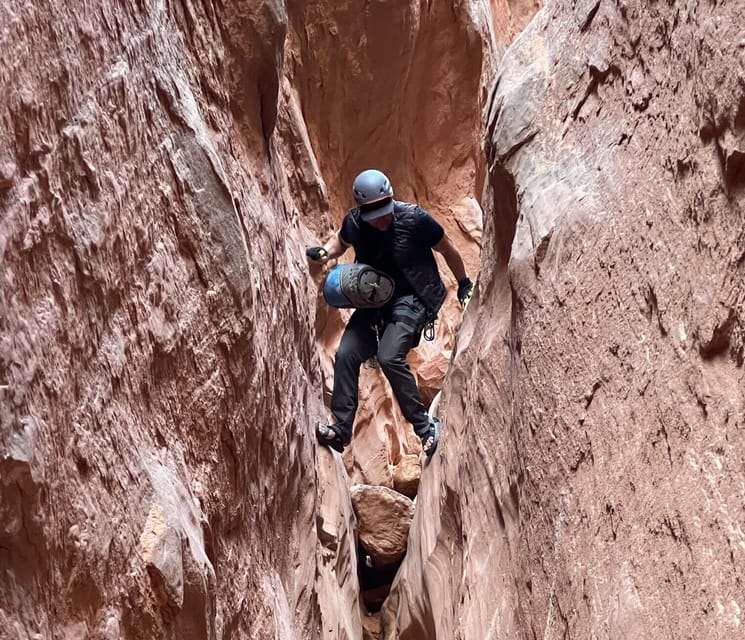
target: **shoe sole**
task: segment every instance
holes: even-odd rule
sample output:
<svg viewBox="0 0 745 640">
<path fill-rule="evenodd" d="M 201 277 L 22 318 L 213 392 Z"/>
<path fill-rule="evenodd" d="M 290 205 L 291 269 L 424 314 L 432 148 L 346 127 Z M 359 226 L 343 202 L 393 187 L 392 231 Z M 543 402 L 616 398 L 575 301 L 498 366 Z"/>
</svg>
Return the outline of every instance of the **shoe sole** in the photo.
<svg viewBox="0 0 745 640">
<path fill-rule="evenodd" d="M 314 428 L 317 442 L 322 446 L 333 449 L 341 454 L 344 450 L 344 446 L 339 440 L 335 438 L 330 440 L 322 437 L 318 430 L 322 423 L 317 421 Z"/>
<path fill-rule="evenodd" d="M 440 421 L 436 418 L 431 418 L 431 422 L 434 429 L 434 440 L 432 445 L 429 450 L 425 452 L 426 457 L 429 458 L 434 454 L 438 446 L 441 429 Z"/>
</svg>

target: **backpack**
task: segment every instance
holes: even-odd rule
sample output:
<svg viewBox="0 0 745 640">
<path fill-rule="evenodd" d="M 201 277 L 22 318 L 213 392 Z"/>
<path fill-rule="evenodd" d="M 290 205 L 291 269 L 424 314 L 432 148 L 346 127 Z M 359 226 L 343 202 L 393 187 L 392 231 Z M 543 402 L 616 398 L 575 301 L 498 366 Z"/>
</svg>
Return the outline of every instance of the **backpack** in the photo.
<svg viewBox="0 0 745 640">
<path fill-rule="evenodd" d="M 358 263 L 338 264 L 329 272 L 324 282 L 323 289 L 324 298 L 329 305 L 338 308 L 378 308 L 384 306 L 392 297 L 395 287 L 394 281 L 386 274 L 368 265 Z"/>
</svg>

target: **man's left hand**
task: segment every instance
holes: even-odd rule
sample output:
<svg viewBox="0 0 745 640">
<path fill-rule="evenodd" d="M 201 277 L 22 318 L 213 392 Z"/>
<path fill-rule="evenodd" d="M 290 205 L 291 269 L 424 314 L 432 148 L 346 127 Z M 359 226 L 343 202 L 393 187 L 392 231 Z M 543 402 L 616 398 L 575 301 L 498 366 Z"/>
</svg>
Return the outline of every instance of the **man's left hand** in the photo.
<svg viewBox="0 0 745 640">
<path fill-rule="evenodd" d="M 458 284 L 457 297 L 462 309 L 464 309 L 472 297 L 474 285 L 468 276 L 465 276 Z"/>
</svg>

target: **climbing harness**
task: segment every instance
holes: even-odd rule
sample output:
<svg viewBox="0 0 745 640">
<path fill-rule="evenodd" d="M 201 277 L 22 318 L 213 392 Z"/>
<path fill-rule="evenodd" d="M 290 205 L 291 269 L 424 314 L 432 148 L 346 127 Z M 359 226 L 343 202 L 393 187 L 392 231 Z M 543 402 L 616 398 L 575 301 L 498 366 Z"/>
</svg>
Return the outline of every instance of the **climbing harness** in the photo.
<svg viewBox="0 0 745 640">
<path fill-rule="evenodd" d="M 375 347 L 375 353 L 377 353 L 380 342 L 380 336 L 384 326 L 384 320 L 381 312 L 377 310 L 372 320 L 370 325 L 375 335 L 376 346 Z M 373 355 L 365 362 L 365 368 L 372 369 L 379 369 L 380 367 L 377 357 L 377 355 Z"/>
</svg>

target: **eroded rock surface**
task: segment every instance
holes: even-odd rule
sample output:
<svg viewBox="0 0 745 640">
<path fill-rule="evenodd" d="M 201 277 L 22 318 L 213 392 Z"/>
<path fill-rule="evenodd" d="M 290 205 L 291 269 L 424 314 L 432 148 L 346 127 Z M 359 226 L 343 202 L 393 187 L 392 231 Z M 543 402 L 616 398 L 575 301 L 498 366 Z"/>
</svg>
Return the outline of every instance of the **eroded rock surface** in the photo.
<svg viewBox="0 0 745 640">
<path fill-rule="evenodd" d="M 408 455 L 401 458 L 401 459 L 392 472 L 394 487 L 397 491 L 413 499 L 416 496 L 421 476 L 421 463 L 418 455 Z"/>
<path fill-rule="evenodd" d="M 423 472 L 407 557 L 384 610 L 388 638 L 732 638 L 742 636 L 743 529 L 742 524 L 745 405 L 745 315 L 742 152 L 745 93 L 741 3 L 566 2 L 549 2 L 506 53 L 494 90 L 488 134 L 491 204 L 487 206 L 480 285 L 466 315 L 443 400 L 444 436 L 432 465 Z"/>
<path fill-rule="evenodd" d="M 324 193 L 295 91 L 286 81 L 284 54 L 289 26 L 285 3 L 150 3 L 95 6 L 75 2 L 40 5 L 6 2 L 0 9 L 4 95 L 0 101 L 0 534 L 0 638 L 271 638 L 360 637 L 351 509 L 346 489 L 333 493 L 328 482 L 346 485 L 343 469 L 329 457 L 316 459 L 310 428 L 313 417 L 321 413 L 319 362 L 314 341 L 314 294 L 302 248 L 312 235 L 297 212 L 310 201 L 322 211 Z M 335 513 L 332 537 L 325 517 L 316 525 L 321 507 Z M 330 480 L 322 475 L 325 464 L 334 470 Z"/>
<path fill-rule="evenodd" d="M 228 3 L 5 3 L 0 7 L 1 77 L 5 88 L 0 103 L 0 445 L 0 638 L 136 638 L 360 638 L 353 518 L 341 463 L 324 449 L 317 455 L 309 428 L 323 410 L 321 363 L 327 368 L 342 321 L 317 301 L 318 273 L 309 274 L 302 248 L 327 236 L 342 218 L 353 174 L 372 165 L 390 172 L 399 195 L 431 209 L 461 244 L 471 272 L 476 271 L 482 227 L 480 131 L 495 55 L 488 2 L 347 4 L 242 0 Z M 348 456 L 349 472 L 393 485 L 390 469 L 419 442 L 394 415 L 378 380 L 369 410 L 381 410 L 379 455 Z M 460 315 L 451 299 L 429 354 L 449 351 Z"/>
<path fill-rule="evenodd" d="M 411 499 L 387 487 L 363 485 L 352 485 L 350 492 L 352 501 L 358 521 L 358 539 L 371 558 L 374 567 L 386 567 L 401 559 L 406 551 L 409 529 L 414 512 L 414 504 Z"/>
</svg>

